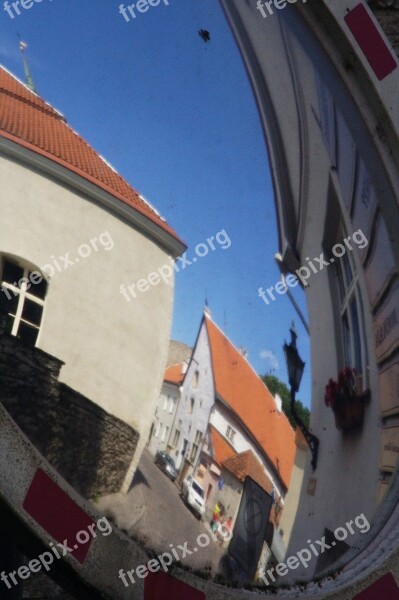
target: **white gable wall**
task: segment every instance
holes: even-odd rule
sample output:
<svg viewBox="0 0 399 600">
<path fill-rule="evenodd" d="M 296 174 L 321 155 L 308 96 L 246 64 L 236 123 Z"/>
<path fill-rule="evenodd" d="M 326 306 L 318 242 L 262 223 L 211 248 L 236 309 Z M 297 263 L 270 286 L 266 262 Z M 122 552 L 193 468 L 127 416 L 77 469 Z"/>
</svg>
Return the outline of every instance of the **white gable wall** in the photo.
<svg viewBox="0 0 399 600">
<path fill-rule="evenodd" d="M 169 440 L 170 445 L 173 441 L 175 431 L 180 419 L 182 423 L 181 432 L 178 445 L 170 453 L 179 469 L 183 463 L 183 458 L 189 459 L 196 432 L 200 431 L 203 440 L 207 430 L 210 412 L 214 402 L 214 387 L 209 343 L 204 322 L 200 329 L 196 346 L 183 383 L 179 405 L 176 414 L 174 425 Z M 188 441 L 184 457 L 182 453 L 184 440 Z M 194 399 L 194 407 L 191 414 L 191 399 Z M 193 466 L 200 455 L 198 450 Z M 198 383 L 196 383 L 196 371 L 198 371 Z"/>
<path fill-rule="evenodd" d="M 210 419 L 210 423 L 226 440 L 235 450 L 238 454 L 250 450 L 252 451 L 259 462 L 264 468 L 265 473 L 274 486 L 278 494 L 283 500 L 284 496 L 284 492 L 280 483 L 277 478 L 272 472 L 271 468 L 267 466 L 265 456 L 263 455 L 231 411 L 225 408 L 218 400 L 212 409 Z M 226 434 L 229 425 L 235 432 L 233 443 L 227 439 Z"/>
</svg>

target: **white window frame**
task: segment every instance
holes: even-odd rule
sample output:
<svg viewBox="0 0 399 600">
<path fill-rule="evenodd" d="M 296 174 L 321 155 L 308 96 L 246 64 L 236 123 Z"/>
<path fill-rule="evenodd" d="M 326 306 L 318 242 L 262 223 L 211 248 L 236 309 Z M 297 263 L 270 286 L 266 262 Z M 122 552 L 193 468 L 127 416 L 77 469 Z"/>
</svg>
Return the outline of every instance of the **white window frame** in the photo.
<svg viewBox="0 0 399 600">
<path fill-rule="evenodd" d="M 168 428 L 167 426 L 164 426 L 161 438 L 161 442 L 165 442 Z"/>
<path fill-rule="evenodd" d="M 363 381 L 363 386 L 367 388 L 368 380 L 368 356 L 365 332 L 364 318 L 359 281 L 359 274 L 357 270 L 350 250 L 348 248 L 346 252 L 341 258 L 335 258 L 335 266 L 337 277 L 337 288 L 338 308 L 340 317 L 341 343 L 341 367 L 348 367 L 355 368 L 357 375 L 361 376 Z M 347 237 L 342 225 L 338 235 L 338 241 Z M 357 320 L 357 326 L 351 311 L 351 306 L 354 301 L 355 305 Z M 351 272 L 351 279 L 348 283 L 345 266 L 347 264 Z M 344 322 L 345 318 L 348 324 L 349 331 L 347 332 Z M 360 357 L 356 356 L 360 353 Z"/>
<path fill-rule="evenodd" d="M 179 429 L 177 428 L 176 427 L 174 434 L 174 438 L 172 443 L 172 447 L 175 448 L 178 446 L 180 439 L 180 435 L 181 433 Z"/>
<path fill-rule="evenodd" d="M 36 344 L 38 340 L 43 320 L 45 301 L 37 296 L 32 294 L 28 290 L 34 285 L 31 281 L 29 287 L 26 281 L 22 282 L 21 286 L 16 286 L 7 282 L 3 281 L 4 263 L 8 262 L 15 265 L 23 270 L 23 274 L 19 281 L 22 279 L 28 279 L 28 275 L 35 270 L 32 268 L 23 267 L 17 261 L 2 255 L 0 263 L 0 283 L 3 288 L 9 291 L 9 294 L 14 297 L 18 298 L 16 314 L 8 313 L 14 320 L 10 334 L 18 338 L 19 329 L 21 324 L 25 324 L 37 331 Z M 25 300 L 29 300 L 42 307 L 42 313 L 39 326 L 22 318 Z M 5 293 L 0 291 L 1 294 Z"/>
<path fill-rule="evenodd" d="M 202 431 L 198 430 L 197 429 L 195 439 L 192 445 L 192 447 L 189 460 L 193 463 L 194 462 L 198 452 L 199 447 L 201 443 L 202 435 Z"/>
</svg>

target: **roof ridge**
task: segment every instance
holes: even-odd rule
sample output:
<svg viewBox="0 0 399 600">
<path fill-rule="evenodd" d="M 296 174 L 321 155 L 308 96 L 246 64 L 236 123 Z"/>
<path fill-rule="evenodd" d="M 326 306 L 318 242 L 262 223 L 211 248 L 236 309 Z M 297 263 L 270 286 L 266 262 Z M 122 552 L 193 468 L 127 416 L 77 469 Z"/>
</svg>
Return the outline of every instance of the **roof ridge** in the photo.
<svg viewBox="0 0 399 600">
<path fill-rule="evenodd" d="M 67 124 L 66 118 L 50 104 L 45 101 L 39 96 L 36 97 L 41 100 L 44 105 L 43 107 L 39 103 L 24 97 L 0 85 L 0 92 L 4 94 L 8 95 L 19 101 L 24 103 L 38 110 Z"/>
<path fill-rule="evenodd" d="M 165 371 L 173 367 L 181 365 L 185 363 L 187 361 L 179 361 L 181 362 L 174 363 L 170 365 L 168 365 L 165 370 Z"/>
</svg>

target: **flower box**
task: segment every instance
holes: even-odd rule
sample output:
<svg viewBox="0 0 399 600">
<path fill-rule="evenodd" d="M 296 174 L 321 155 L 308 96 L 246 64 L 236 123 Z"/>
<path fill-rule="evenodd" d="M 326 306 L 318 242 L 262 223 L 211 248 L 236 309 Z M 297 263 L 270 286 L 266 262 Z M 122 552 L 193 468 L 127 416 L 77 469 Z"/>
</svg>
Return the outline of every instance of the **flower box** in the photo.
<svg viewBox="0 0 399 600">
<path fill-rule="evenodd" d="M 337 382 L 330 379 L 325 391 L 325 400 L 326 406 L 330 406 L 334 413 L 336 427 L 343 431 L 353 430 L 362 426 L 364 418 L 365 404 L 370 395 L 369 390 L 363 391 L 362 378 L 357 376 L 355 371 L 347 367 L 339 373 Z"/>
</svg>

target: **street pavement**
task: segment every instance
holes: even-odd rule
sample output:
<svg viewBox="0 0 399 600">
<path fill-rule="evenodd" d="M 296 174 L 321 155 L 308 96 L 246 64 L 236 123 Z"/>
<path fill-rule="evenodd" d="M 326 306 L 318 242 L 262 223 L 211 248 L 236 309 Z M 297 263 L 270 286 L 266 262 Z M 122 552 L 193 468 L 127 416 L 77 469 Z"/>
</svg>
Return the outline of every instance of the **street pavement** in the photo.
<svg viewBox="0 0 399 600">
<path fill-rule="evenodd" d="M 186 505 L 181 498 L 177 487 L 154 463 L 153 457 L 145 450 L 143 454 L 130 489 L 127 495 L 113 494 L 100 499 L 96 504 L 96 508 L 114 521 L 116 525 L 130 536 L 136 539 L 159 555 L 164 552 L 171 552 L 171 544 L 175 548 L 183 564 L 193 569 L 207 572 L 214 575 L 219 571 L 220 559 L 226 551 L 211 538 L 209 525 L 199 520 Z M 198 547 L 197 539 L 200 534 L 205 534 L 211 540 L 205 548 Z M 203 545 L 207 544 L 204 536 L 199 540 Z"/>
</svg>

